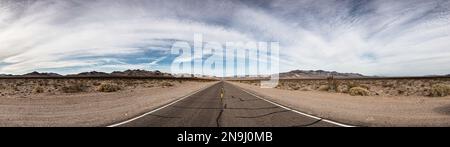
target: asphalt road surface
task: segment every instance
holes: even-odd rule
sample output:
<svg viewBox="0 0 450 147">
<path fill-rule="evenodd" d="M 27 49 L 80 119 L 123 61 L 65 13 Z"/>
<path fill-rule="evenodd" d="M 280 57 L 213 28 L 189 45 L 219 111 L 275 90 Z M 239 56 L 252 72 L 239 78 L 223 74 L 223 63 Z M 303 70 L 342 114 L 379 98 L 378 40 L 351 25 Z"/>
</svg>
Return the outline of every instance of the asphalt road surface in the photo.
<svg viewBox="0 0 450 147">
<path fill-rule="evenodd" d="M 311 118 L 294 112 L 275 105 L 260 99 L 246 92 L 231 84 L 225 82 L 221 82 L 210 87 L 171 105 L 162 109 L 129 122 L 119 125 L 119 127 L 337 127 L 337 125 L 318 119 Z"/>
</svg>

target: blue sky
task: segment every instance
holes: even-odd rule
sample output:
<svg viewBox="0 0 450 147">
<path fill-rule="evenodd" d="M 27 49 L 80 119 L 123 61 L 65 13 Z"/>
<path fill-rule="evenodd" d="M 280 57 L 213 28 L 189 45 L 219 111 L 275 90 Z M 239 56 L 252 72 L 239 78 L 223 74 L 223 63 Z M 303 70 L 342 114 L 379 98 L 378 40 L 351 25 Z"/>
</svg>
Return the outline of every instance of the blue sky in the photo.
<svg viewBox="0 0 450 147">
<path fill-rule="evenodd" d="M 170 64 L 176 56 L 170 54 L 170 47 L 174 41 L 183 41 L 192 42 L 195 34 L 202 34 L 205 42 L 216 41 L 222 43 L 230 41 L 280 41 L 280 71 L 287 71 L 296 69 L 331 70 L 341 72 L 354 72 L 370 75 L 405 76 L 440 74 L 450 74 L 450 4 L 449 0 L 312 0 L 191 0 L 187 1 L 181 0 L 0 0 L 0 73 L 22 74 L 33 71 L 52 72 L 67 74 L 94 70 L 109 72 L 117 70 L 136 69 L 159 70 L 170 72 Z"/>
</svg>

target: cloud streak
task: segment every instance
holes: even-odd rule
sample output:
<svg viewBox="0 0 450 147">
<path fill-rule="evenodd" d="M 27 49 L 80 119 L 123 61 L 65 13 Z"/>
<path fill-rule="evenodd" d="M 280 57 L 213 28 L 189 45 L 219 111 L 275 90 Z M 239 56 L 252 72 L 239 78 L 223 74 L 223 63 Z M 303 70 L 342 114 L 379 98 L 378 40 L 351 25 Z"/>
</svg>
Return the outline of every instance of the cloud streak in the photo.
<svg viewBox="0 0 450 147">
<path fill-rule="evenodd" d="M 280 41 L 283 66 L 279 68 L 285 71 L 295 69 L 315 69 L 334 70 L 342 72 L 357 72 L 370 75 L 390 75 L 394 76 L 413 75 L 446 74 L 450 73 L 450 35 L 450 1 L 441 0 L 405 0 L 395 1 L 381 0 L 351 1 L 308 0 L 294 1 L 288 0 L 236 1 L 208 1 L 154 0 L 150 1 L 138 0 L 73 0 L 0 0 L 0 73 L 11 73 L 18 74 L 37 70 L 73 73 L 88 69 L 97 70 L 120 70 L 124 68 L 164 69 L 171 44 L 176 40 L 192 41 L 195 33 L 203 34 L 205 42 L 216 41 L 223 43 L 229 41 Z M 133 61 L 130 57 L 159 59 L 144 63 Z"/>
</svg>

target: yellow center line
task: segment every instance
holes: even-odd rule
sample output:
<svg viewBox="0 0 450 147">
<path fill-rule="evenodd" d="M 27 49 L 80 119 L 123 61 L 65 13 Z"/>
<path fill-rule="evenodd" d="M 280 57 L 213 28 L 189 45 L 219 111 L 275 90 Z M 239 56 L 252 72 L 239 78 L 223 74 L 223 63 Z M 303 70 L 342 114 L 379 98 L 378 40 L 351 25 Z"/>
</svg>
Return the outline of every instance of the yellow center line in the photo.
<svg viewBox="0 0 450 147">
<path fill-rule="evenodd" d="M 222 100 L 224 96 L 224 89 L 222 87 L 221 91 L 221 95 L 220 96 Z"/>
</svg>

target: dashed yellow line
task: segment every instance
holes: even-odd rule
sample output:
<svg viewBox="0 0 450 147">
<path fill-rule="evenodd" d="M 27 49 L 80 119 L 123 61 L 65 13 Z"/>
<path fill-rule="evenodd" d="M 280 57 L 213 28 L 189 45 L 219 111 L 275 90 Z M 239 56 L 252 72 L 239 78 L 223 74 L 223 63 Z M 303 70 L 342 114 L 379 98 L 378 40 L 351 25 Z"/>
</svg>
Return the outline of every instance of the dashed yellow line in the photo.
<svg viewBox="0 0 450 147">
<path fill-rule="evenodd" d="M 224 88 L 221 88 L 221 93 L 220 96 L 222 100 L 224 96 Z"/>
</svg>

